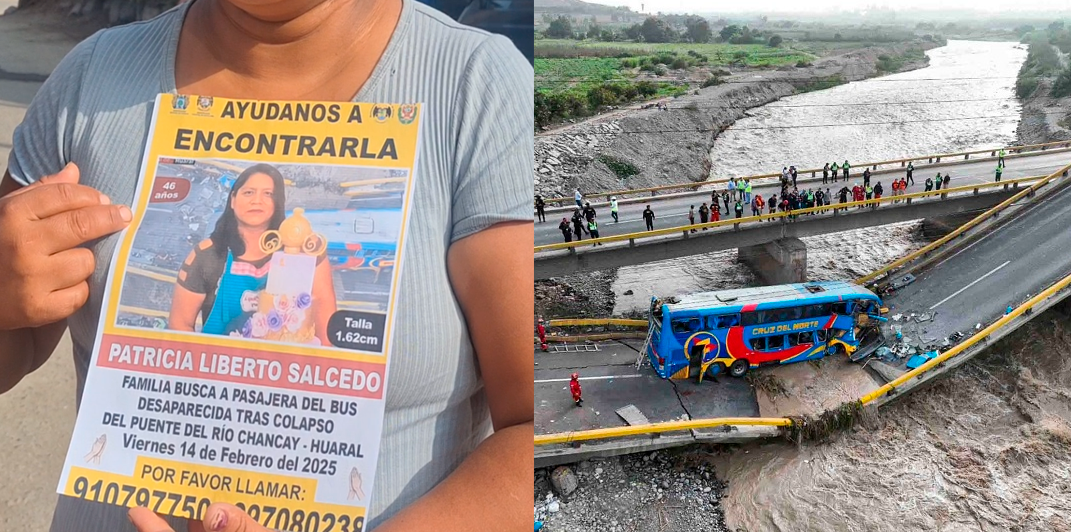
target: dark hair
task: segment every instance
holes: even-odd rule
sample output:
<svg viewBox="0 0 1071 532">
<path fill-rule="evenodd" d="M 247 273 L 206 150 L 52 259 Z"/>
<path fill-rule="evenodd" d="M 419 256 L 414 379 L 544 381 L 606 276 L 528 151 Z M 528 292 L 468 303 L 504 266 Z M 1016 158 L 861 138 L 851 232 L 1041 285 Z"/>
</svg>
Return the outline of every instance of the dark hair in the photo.
<svg viewBox="0 0 1071 532">
<path fill-rule="evenodd" d="M 224 211 L 210 237 L 214 248 L 218 253 L 225 256 L 226 252 L 230 251 L 236 258 L 246 253 L 245 244 L 238 232 L 238 222 L 231 203 L 236 193 L 253 175 L 260 174 L 269 176 L 273 182 L 273 198 L 274 212 L 270 220 L 268 229 L 277 230 L 285 217 L 285 185 L 283 175 L 273 166 L 264 163 L 251 166 L 245 170 L 238 176 L 229 193 Z"/>
</svg>

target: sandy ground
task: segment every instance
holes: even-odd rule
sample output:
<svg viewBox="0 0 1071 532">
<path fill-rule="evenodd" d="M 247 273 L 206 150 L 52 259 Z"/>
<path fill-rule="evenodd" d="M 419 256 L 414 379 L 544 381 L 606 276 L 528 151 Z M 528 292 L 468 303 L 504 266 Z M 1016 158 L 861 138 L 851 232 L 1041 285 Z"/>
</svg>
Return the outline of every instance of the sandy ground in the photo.
<svg viewBox="0 0 1071 532">
<path fill-rule="evenodd" d="M 69 337 L 65 337 L 50 361 L 7 394 L 0 396 L 0 448 L 5 451 L 0 463 L 0 531 L 42 531 L 48 528 L 57 497 L 55 490 L 75 418 L 75 379 Z M 40 82 L 12 81 L 10 74 L 28 74 L 47 75 L 78 40 L 57 28 L 43 31 L 37 23 L 23 12 L 0 17 L 0 163 L 6 168 L 14 128 L 22 119 L 26 107 L 40 86 Z M 0 13 L 17 2 L 13 0 L 0 0 Z"/>
</svg>

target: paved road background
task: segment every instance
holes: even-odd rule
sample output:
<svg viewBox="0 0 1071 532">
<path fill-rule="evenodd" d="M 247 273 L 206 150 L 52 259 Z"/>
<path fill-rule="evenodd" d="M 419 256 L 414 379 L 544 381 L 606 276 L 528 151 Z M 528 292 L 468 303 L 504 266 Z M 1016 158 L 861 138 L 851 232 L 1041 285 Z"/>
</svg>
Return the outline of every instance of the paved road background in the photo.
<svg viewBox="0 0 1071 532">
<path fill-rule="evenodd" d="M 702 191 L 684 196 L 672 197 L 654 197 L 648 202 L 621 205 L 619 211 L 619 223 L 614 224 L 608 206 L 596 207 L 599 232 L 602 237 L 643 231 L 646 229 L 641 213 L 649 202 L 656 216 L 654 227 L 660 229 L 686 225 L 689 206 L 694 205 L 696 209 L 696 223 L 700 222 L 698 210 L 701 203 L 710 201 L 711 187 L 707 186 Z M 995 161 L 982 161 L 966 160 L 959 164 L 926 169 L 919 168 L 914 171 L 915 185 L 908 185 L 908 192 L 923 192 L 926 177 L 933 177 L 939 172 L 943 175 L 951 171 L 950 187 L 993 182 L 996 165 Z M 1049 174 L 1071 161 L 1071 152 L 1058 152 L 1034 156 L 1006 159 L 1007 166 L 1002 176 L 1002 180 Z M 535 245 L 542 245 L 563 242 L 563 236 L 557 229 L 562 217 L 571 218 L 573 211 L 547 214 L 547 223 L 537 222 L 535 228 Z M 850 181 L 845 182 L 841 176 L 836 183 L 822 184 L 820 175 L 815 182 L 809 176 L 799 175 L 798 187 L 801 191 L 807 189 L 828 188 L 834 196 L 845 184 L 850 188 L 855 183 L 862 184 L 862 168 L 852 168 Z M 874 174 L 871 179 L 871 185 L 882 183 L 885 197 L 891 196 L 891 179 L 905 176 L 903 172 Z M 780 194 L 780 184 L 753 185 L 753 193 L 768 199 L 770 194 Z M 745 205 L 743 216 L 751 216 L 750 206 Z M 723 202 L 721 206 L 722 219 L 727 218 Z M 756 173 L 777 170 L 756 168 Z M 595 200 L 602 202 L 606 198 L 599 196 Z M 724 185 L 719 185 L 719 193 L 724 189 Z"/>
<path fill-rule="evenodd" d="M 65 336 L 51 360 L 8 393 L 0 396 L 0 484 L 0 531 L 33 532 L 47 530 L 57 498 L 55 491 L 75 418 L 75 378 L 69 337 Z M 77 41 L 64 30 L 18 13 L 0 17 L 0 169 L 6 169 L 14 127 L 22 120 L 26 107 L 40 86 L 40 81 L 16 81 L 28 78 L 40 79 L 47 75 Z M 1 13 L 18 0 L 0 0 Z"/>
</svg>

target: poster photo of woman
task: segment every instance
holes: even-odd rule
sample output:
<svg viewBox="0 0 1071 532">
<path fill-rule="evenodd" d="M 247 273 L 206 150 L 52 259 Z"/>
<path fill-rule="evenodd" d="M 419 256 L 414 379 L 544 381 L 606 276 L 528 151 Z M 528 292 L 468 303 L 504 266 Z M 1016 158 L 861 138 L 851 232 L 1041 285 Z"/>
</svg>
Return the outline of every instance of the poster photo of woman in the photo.
<svg viewBox="0 0 1071 532">
<path fill-rule="evenodd" d="M 145 214 L 148 221 L 138 228 L 124 278 L 118 325 L 143 327 L 289 343 L 330 346 L 328 321 L 341 308 L 378 312 L 385 311 L 404 189 L 394 186 L 405 178 L 376 169 L 203 160 L 160 160 L 157 175 L 184 182 L 179 189 L 188 190 L 178 202 L 153 204 Z"/>
</svg>

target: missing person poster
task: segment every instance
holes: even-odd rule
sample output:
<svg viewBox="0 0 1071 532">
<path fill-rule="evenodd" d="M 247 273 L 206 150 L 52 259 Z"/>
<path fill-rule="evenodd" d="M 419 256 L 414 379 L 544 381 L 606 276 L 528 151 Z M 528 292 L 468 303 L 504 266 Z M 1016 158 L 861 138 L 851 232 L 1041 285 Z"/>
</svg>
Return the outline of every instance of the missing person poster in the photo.
<svg viewBox="0 0 1071 532">
<path fill-rule="evenodd" d="M 309 532 L 362 531 L 376 469 L 383 418 L 388 360 L 420 132 L 420 105 L 319 102 L 264 102 L 163 94 L 157 99 L 131 220 L 115 252 L 81 407 L 58 489 L 63 495 L 123 506 L 146 506 L 157 512 L 198 520 L 211 502 L 235 503 L 268 528 Z"/>
</svg>

